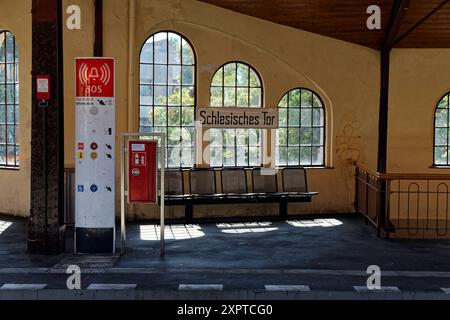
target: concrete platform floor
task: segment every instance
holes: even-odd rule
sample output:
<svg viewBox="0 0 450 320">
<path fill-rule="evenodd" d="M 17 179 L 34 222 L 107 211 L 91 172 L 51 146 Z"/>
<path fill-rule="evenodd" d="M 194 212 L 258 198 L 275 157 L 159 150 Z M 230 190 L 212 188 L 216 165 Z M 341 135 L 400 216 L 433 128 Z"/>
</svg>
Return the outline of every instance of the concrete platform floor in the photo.
<svg viewBox="0 0 450 320">
<path fill-rule="evenodd" d="M 73 256 L 70 251 L 73 240 L 69 229 L 68 252 L 57 256 L 26 255 L 26 220 L 0 215 L 0 298 L 19 298 L 34 291 L 1 290 L 5 284 L 45 284 L 45 289 L 32 293 L 30 297 L 52 297 L 85 298 L 95 298 L 90 290 L 93 284 L 125 285 L 133 289 L 101 291 L 100 297 L 107 298 L 106 292 L 112 292 L 109 298 L 184 298 L 225 298 L 227 293 L 242 299 L 267 298 L 347 298 L 352 299 L 381 297 L 389 299 L 422 297 L 437 299 L 449 299 L 450 295 L 445 292 L 450 286 L 450 241 L 381 239 L 376 237 L 373 229 L 365 225 L 362 218 L 351 214 L 341 214 L 331 217 L 271 222 L 225 223 L 209 223 L 198 225 L 169 225 L 166 229 L 166 257 L 160 258 L 159 253 L 159 227 L 151 223 L 141 222 L 129 223 L 127 229 L 127 252 L 123 257 L 109 257 Z M 378 265 L 381 269 L 381 286 L 386 287 L 397 287 L 398 291 L 385 293 L 377 292 L 365 293 L 357 292 L 354 286 L 365 286 L 368 276 L 366 272 L 368 265 Z M 82 291 L 73 294 L 66 290 L 66 282 L 68 275 L 64 273 L 65 266 L 72 263 L 82 266 Z M 200 287 L 185 294 L 179 287 L 184 284 L 220 286 L 222 294 Z M 265 286 L 292 286 L 272 291 Z M 299 293 L 298 286 L 303 286 L 304 291 Z"/>
</svg>

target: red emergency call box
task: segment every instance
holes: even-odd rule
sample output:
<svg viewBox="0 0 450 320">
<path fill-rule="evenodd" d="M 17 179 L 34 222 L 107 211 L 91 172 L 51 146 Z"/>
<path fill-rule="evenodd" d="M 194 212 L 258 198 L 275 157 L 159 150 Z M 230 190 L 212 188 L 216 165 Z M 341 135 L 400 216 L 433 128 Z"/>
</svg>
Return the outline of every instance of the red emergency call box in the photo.
<svg viewBox="0 0 450 320">
<path fill-rule="evenodd" d="M 143 203 L 157 203 L 157 141 L 130 140 L 129 143 L 129 176 L 128 201 L 130 202 Z"/>
</svg>

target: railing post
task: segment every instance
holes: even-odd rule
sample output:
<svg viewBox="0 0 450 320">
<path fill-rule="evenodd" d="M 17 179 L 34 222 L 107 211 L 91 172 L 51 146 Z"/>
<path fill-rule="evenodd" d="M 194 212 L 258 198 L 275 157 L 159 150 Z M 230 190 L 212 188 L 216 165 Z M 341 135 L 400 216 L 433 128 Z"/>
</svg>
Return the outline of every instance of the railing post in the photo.
<svg viewBox="0 0 450 320">
<path fill-rule="evenodd" d="M 377 223 L 378 227 L 377 234 L 378 238 L 380 235 L 380 229 L 382 229 L 386 230 L 386 180 L 385 180 L 381 178 L 378 180 L 377 209 L 378 214 L 377 219 Z"/>
<path fill-rule="evenodd" d="M 359 167 L 356 166 L 355 169 L 355 191 L 354 206 L 356 213 L 359 213 L 359 193 L 358 195 L 359 183 L 358 179 L 359 177 Z"/>
</svg>

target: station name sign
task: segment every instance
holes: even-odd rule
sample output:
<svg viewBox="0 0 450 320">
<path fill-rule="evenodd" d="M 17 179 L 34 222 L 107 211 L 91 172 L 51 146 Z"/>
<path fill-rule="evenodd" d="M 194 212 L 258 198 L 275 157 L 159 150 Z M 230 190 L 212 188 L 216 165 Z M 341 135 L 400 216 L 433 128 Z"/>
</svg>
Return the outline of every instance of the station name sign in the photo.
<svg viewBox="0 0 450 320">
<path fill-rule="evenodd" d="M 208 107 L 204 108 L 197 108 L 197 119 L 204 128 L 242 128 L 265 129 L 278 129 L 278 108 L 246 108 L 224 107 Z"/>
</svg>

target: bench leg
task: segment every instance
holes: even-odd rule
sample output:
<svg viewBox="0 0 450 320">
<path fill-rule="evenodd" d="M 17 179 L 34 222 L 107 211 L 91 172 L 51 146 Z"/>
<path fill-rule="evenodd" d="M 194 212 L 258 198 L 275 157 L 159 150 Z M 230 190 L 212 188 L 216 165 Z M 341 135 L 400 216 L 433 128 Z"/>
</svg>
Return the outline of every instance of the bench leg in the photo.
<svg viewBox="0 0 450 320">
<path fill-rule="evenodd" d="M 286 200 L 281 200 L 279 204 L 279 211 L 280 219 L 284 219 L 283 220 L 287 219 L 288 213 L 288 201 Z"/>
<path fill-rule="evenodd" d="M 193 219 L 193 204 L 186 204 L 185 209 L 185 219 L 187 223 L 191 223 Z"/>
</svg>

